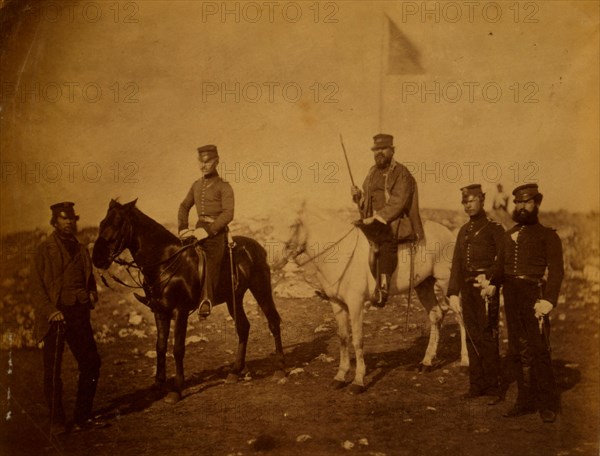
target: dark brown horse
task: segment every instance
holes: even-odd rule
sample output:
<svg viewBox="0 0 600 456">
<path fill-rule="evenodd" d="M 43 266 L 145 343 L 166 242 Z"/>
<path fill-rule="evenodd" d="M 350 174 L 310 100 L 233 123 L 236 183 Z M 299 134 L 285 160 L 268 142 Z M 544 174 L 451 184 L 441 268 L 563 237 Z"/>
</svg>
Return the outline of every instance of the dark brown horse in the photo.
<svg viewBox="0 0 600 456">
<path fill-rule="evenodd" d="M 130 251 L 136 265 L 144 276 L 145 289 L 150 295 L 150 306 L 154 313 L 157 330 L 157 340 L 156 344 L 157 362 L 155 386 L 162 391 L 166 385 L 166 355 L 171 319 L 175 320 L 174 333 L 174 356 L 176 368 L 175 389 L 168 394 L 165 400 L 173 404 L 180 399 L 184 383 L 184 371 L 183 364 L 188 316 L 198 307 L 201 285 L 198 270 L 199 258 L 192 245 L 183 245 L 179 238 L 138 209 L 135 205 L 137 200 L 124 204 L 111 200 L 106 216 L 100 224 L 98 238 L 94 245 L 92 260 L 96 268 L 107 269 L 126 248 Z M 246 350 L 250 325 L 243 308 L 243 296 L 249 288 L 267 318 L 270 330 L 274 337 L 278 367 L 274 376 L 279 377 L 284 375 L 283 352 L 280 331 L 280 318 L 272 297 L 270 271 L 265 250 L 256 240 L 241 236 L 234 236 L 235 245 L 233 254 L 237 272 L 237 284 L 233 300 L 230 260 L 227 251 L 224 256 L 215 298 L 216 303 L 226 302 L 230 314 L 234 319 L 239 341 L 236 359 L 230 376 L 240 374 L 245 365 Z"/>
</svg>

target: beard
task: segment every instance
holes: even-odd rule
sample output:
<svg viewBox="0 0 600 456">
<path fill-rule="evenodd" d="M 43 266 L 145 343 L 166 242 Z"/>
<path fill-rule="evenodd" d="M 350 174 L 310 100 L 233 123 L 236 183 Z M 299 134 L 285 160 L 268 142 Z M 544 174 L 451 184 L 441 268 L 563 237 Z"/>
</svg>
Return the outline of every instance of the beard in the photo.
<svg viewBox="0 0 600 456">
<path fill-rule="evenodd" d="M 513 211 L 512 218 L 514 221 L 520 224 L 528 225 L 536 223 L 538 219 L 538 214 L 539 210 L 537 206 L 530 212 L 525 209 L 522 209 L 518 211 L 516 209 Z"/>
<path fill-rule="evenodd" d="M 392 158 L 391 156 L 387 156 L 384 154 L 378 154 L 375 158 L 375 162 L 376 166 L 380 169 L 386 169 L 391 164 Z"/>
</svg>

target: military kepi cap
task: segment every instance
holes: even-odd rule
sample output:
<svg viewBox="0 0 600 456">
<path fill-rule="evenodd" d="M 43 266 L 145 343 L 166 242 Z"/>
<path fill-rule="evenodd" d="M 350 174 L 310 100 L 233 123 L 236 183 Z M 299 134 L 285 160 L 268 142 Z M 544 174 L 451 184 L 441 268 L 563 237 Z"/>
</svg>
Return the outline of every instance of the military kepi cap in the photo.
<svg viewBox="0 0 600 456">
<path fill-rule="evenodd" d="M 522 185 L 515 188 L 512 193 L 515 197 L 515 202 L 526 202 L 537 196 L 537 195 L 541 195 L 538 190 L 538 185 L 534 183 Z"/>
<path fill-rule="evenodd" d="M 201 155 L 206 154 L 210 156 L 218 156 L 217 146 L 213 145 L 206 145 L 197 148 L 197 152 Z"/>
<path fill-rule="evenodd" d="M 59 203 L 53 204 L 50 208 L 52 212 L 53 217 L 60 217 L 72 219 L 79 220 L 79 216 L 75 214 L 74 207 L 74 202 L 61 202 Z"/>
<path fill-rule="evenodd" d="M 471 184 L 460 189 L 462 197 L 462 202 L 464 203 L 468 201 L 470 196 L 486 195 L 482 192 L 482 188 L 480 184 Z"/>
<path fill-rule="evenodd" d="M 389 147 L 393 147 L 393 136 L 388 134 L 378 134 L 373 137 L 374 143 L 373 148 L 372 146 L 371 150 L 384 149 Z"/>
</svg>

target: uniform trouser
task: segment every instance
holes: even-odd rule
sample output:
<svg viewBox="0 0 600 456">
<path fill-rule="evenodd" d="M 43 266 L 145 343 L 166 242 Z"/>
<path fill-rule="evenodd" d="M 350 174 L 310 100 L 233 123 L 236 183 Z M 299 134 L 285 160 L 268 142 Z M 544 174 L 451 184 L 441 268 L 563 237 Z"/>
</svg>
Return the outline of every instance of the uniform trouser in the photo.
<svg viewBox="0 0 600 456">
<path fill-rule="evenodd" d="M 497 294 L 488 298 L 487 312 L 485 300 L 480 294 L 481 289 L 474 287 L 472 283 L 466 283 L 461 289 L 462 308 L 464 323 L 468 333 L 467 344 L 469 364 L 470 391 L 477 394 L 485 394 L 494 395 L 498 394 L 499 367 L 500 363 L 499 356 L 498 333 L 499 298 Z"/>
<path fill-rule="evenodd" d="M 378 244 L 379 250 L 379 256 L 378 260 L 379 264 L 379 274 L 392 275 L 396 269 L 398 260 L 397 245 L 396 241 L 385 241 Z"/>
<path fill-rule="evenodd" d="M 506 278 L 503 288 L 509 343 L 508 361 L 511 367 L 516 368 L 518 388 L 517 404 L 527 407 L 543 409 L 557 410 L 558 404 L 558 397 L 549 348 L 550 327 L 548 317 L 544 318 L 543 334 L 540 333 L 539 321 L 535 318 L 534 305 L 540 294 L 539 286 L 534 282 L 513 278 Z"/>
<path fill-rule="evenodd" d="M 205 239 L 199 244 L 200 248 L 205 252 L 206 262 L 206 269 L 205 274 L 207 298 L 210 300 L 213 305 L 217 303 L 214 302 L 215 291 L 218 285 L 222 261 L 225 250 L 226 236 L 226 232 L 224 231 Z"/>
<path fill-rule="evenodd" d="M 370 247 L 377 250 L 376 256 L 376 261 L 370 261 L 373 276 L 377 278 L 377 271 L 381 275 L 392 275 L 397 267 L 398 257 L 398 244 L 391 229 L 388 225 L 381 224 L 380 230 L 372 240 L 374 244 Z"/>
<path fill-rule="evenodd" d="M 90 322 L 90 312 L 87 304 L 77 303 L 73 306 L 69 306 L 61 309 L 65 317 L 65 321 L 61 326 L 54 322 L 44 340 L 43 356 L 44 366 L 44 390 L 46 401 L 50 411 L 52 420 L 56 422 L 65 422 L 65 415 L 62 402 L 62 388 L 61 369 L 65 340 L 78 363 L 79 376 L 74 414 L 74 423 L 82 423 L 92 416 L 92 408 L 98 380 L 101 361 L 97 349 Z"/>
</svg>

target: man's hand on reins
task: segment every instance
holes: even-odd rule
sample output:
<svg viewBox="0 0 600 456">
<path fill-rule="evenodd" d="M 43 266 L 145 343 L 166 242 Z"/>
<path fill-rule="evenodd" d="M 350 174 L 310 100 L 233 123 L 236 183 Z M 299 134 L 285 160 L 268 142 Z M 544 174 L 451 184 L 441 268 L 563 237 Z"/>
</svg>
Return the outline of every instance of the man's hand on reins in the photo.
<svg viewBox="0 0 600 456">
<path fill-rule="evenodd" d="M 179 238 L 182 240 L 186 240 L 192 237 L 193 237 L 199 241 L 200 241 L 209 237 L 209 235 L 207 231 L 203 228 L 197 228 L 193 230 L 189 229 L 186 229 L 179 231 Z"/>
<path fill-rule="evenodd" d="M 374 216 L 366 218 L 365 217 L 362 221 L 363 224 L 368 225 L 372 224 L 375 221 L 377 221 L 385 225 L 388 223 L 380 216 L 376 214 Z"/>
</svg>

